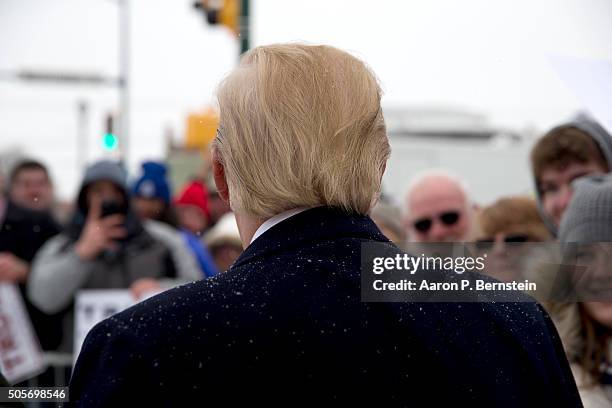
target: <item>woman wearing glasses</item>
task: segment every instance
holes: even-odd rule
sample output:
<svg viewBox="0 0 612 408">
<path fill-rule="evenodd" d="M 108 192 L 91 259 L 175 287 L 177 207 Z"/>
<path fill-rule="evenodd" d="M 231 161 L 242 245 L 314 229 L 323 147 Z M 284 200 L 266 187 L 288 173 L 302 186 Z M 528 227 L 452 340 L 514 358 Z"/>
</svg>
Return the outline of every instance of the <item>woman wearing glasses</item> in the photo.
<svg viewBox="0 0 612 408">
<path fill-rule="evenodd" d="M 535 200 L 529 197 L 518 196 L 502 198 L 482 209 L 478 217 L 481 232 L 476 241 L 476 246 L 479 252 L 487 255 L 486 268 L 486 273 L 502 281 L 521 280 L 531 264 L 535 264 L 534 259 L 545 252 L 542 245 L 530 245 L 525 243 L 543 242 L 551 240 L 552 236 L 540 217 Z"/>
</svg>

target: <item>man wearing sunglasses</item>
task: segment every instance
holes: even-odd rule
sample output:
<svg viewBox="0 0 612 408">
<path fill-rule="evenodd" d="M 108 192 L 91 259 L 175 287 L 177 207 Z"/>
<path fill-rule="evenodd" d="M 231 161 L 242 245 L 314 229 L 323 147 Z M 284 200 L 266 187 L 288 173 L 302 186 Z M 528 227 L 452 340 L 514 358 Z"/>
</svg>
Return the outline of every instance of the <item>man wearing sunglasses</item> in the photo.
<svg viewBox="0 0 612 408">
<path fill-rule="evenodd" d="M 404 219 L 410 242 L 464 242 L 469 240 L 473 219 L 473 209 L 465 187 L 465 183 L 457 177 L 448 172 L 441 170 L 431 170 L 416 177 L 412 182 L 407 193 L 405 203 L 406 215 Z"/>
</svg>

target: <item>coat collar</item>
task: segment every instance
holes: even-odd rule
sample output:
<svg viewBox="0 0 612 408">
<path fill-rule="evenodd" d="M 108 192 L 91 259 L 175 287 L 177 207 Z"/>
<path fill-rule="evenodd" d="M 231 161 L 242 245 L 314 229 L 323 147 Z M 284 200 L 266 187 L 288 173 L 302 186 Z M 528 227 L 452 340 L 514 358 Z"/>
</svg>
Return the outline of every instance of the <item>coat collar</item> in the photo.
<svg viewBox="0 0 612 408">
<path fill-rule="evenodd" d="M 241 266 L 258 258 L 271 253 L 293 248 L 300 245 L 311 245 L 316 242 L 346 238 L 351 238 L 383 242 L 390 242 L 376 226 L 369 216 L 364 215 L 350 214 L 336 208 L 328 207 L 316 207 L 299 213 L 275 225 L 265 232 L 250 244 L 234 263 L 232 268 Z"/>
</svg>

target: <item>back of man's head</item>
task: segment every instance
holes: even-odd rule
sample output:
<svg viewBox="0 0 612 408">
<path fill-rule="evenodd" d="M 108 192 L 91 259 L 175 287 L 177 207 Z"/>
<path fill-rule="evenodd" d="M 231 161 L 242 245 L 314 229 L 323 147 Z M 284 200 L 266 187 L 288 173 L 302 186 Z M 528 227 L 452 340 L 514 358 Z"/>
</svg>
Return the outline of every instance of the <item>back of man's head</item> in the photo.
<svg viewBox="0 0 612 408">
<path fill-rule="evenodd" d="M 243 57 L 238 68 L 231 73 L 220 86 L 218 96 L 221 117 L 219 133 L 214 144 L 223 165 L 229 189 L 231 205 L 234 211 L 265 219 L 289 209 L 299 207 L 330 206 L 361 214 L 367 213 L 378 196 L 382 176 L 390 150 L 380 103 L 381 90 L 375 77 L 364 63 L 347 53 L 329 46 L 312 46 L 297 44 L 277 44 L 253 49 Z"/>
</svg>

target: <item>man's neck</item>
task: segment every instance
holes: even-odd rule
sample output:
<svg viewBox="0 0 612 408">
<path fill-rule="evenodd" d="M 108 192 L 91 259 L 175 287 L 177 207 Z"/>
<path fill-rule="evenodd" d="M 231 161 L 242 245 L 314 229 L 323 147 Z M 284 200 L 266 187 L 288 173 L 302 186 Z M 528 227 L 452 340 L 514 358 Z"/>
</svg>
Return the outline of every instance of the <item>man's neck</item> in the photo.
<svg viewBox="0 0 612 408">
<path fill-rule="evenodd" d="M 259 227 L 263 224 L 264 220 L 251 216 L 245 214 L 235 213 L 236 221 L 238 228 L 243 248 L 248 247 L 251 242 L 252 238 Z"/>
<path fill-rule="evenodd" d="M 278 214 L 266 220 L 242 214 L 236 214 L 236 219 L 241 238 L 242 244 L 245 249 L 257 238 L 275 225 L 307 209 L 307 207 L 300 207 L 291 209 Z"/>
</svg>

